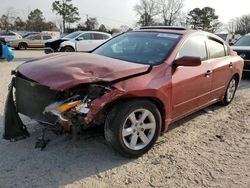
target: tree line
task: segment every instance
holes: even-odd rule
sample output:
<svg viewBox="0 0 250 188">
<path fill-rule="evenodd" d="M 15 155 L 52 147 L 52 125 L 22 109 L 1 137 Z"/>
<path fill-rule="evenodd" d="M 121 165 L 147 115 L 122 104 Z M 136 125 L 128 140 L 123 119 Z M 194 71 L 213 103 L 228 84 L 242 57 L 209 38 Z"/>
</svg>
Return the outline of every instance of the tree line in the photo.
<svg viewBox="0 0 250 188">
<path fill-rule="evenodd" d="M 54 23 L 50 21 L 46 21 L 41 10 L 37 9 L 34 10 L 30 12 L 27 18 L 27 20 L 23 20 L 19 17 L 15 17 L 15 14 L 12 9 L 9 9 L 6 14 L 3 14 L 0 18 L 0 28 L 3 30 L 9 30 L 26 31 L 24 30 L 33 31 L 57 31 L 58 29 L 55 23 Z"/>
<path fill-rule="evenodd" d="M 215 9 L 210 7 L 196 8 L 186 13 L 183 11 L 184 5 L 184 0 L 141 0 L 133 7 L 138 17 L 136 25 L 143 26 L 155 25 L 174 26 L 182 26 L 194 29 L 199 29 L 211 32 L 214 32 L 223 26 L 219 21 L 219 16 L 215 14 Z M 78 7 L 74 6 L 71 0 L 55 0 L 52 4 L 52 11 L 61 17 L 61 23 L 59 27 L 53 22 L 45 20 L 42 10 L 36 9 L 30 12 L 26 20 L 22 20 L 20 17 L 16 17 L 12 10 L 10 9 L 0 17 L 0 29 L 7 30 L 17 30 L 22 31 L 26 30 L 33 31 L 42 31 L 46 30 L 53 31 L 58 31 L 60 30 L 67 33 L 77 30 L 95 30 L 112 33 L 122 31 L 132 30 L 127 26 L 121 26 L 121 28 L 113 29 L 108 28 L 103 24 L 99 24 L 97 18 L 87 16 L 85 21 L 81 23 L 81 19 Z M 227 30 L 230 32 L 243 35 L 250 32 L 250 14 L 241 16 L 241 17 L 232 19 L 227 25 Z M 74 24 L 73 28 L 70 26 Z"/>
<path fill-rule="evenodd" d="M 155 25 L 172 26 L 182 26 L 194 29 L 199 29 L 210 32 L 215 32 L 223 27 L 223 24 L 219 22 L 219 16 L 215 14 L 215 9 L 209 7 L 199 8 L 195 8 L 187 13 L 183 12 L 184 4 L 184 0 L 140 0 L 138 4 L 135 5 L 134 10 L 139 18 L 136 24 L 143 26 Z M 250 14 L 248 15 L 244 15 L 239 18 L 234 18 L 228 23 L 226 28 L 229 32 L 243 35 L 250 32 Z"/>
<path fill-rule="evenodd" d="M 28 31 L 38 31 L 36 32 L 45 31 L 61 31 L 65 33 L 69 33 L 78 30 L 93 30 L 111 33 L 116 33 L 122 31 L 126 31 L 132 28 L 125 25 L 121 25 L 120 28 L 113 28 L 111 29 L 102 24 L 99 25 L 97 18 L 87 16 L 86 21 L 80 22 L 81 18 L 80 17 L 78 8 L 74 6 L 71 2 L 73 0 L 57 0 L 52 3 L 52 11 L 61 17 L 62 22 L 59 29 L 55 22 L 50 21 L 46 21 L 42 11 L 40 9 L 36 9 L 29 12 L 26 20 L 21 19 L 19 16 L 14 16 L 17 14 L 13 8 L 9 8 L 6 12 L 6 14 L 3 14 L 0 18 L 0 29 L 5 30 Z M 74 27 L 71 27 L 71 24 L 74 24 Z"/>
</svg>

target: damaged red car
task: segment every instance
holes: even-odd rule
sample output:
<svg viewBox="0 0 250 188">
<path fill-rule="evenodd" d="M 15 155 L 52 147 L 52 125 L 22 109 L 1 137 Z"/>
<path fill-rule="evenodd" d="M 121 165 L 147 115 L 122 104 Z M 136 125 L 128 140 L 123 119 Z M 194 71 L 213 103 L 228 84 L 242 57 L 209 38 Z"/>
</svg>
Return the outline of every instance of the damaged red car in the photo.
<svg viewBox="0 0 250 188">
<path fill-rule="evenodd" d="M 117 151 L 124 156 L 131 157 L 141 156 L 153 146 L 161 132 L 166 132 L 170 124 L 188 115 L 212 104 L 218 102 L 228 105 L 233 99 L 242 75 L 243 65 L 243 59 L 235 54 L 225 42 L 215 35 L 201 31 L 187 30 L 183 28 L 165 27 L 144 27 L 138 30 L 122 34 L 106 42 L 90 53 L 63 53 L 50 55 L 29 61 L 19 66 L 13 73 L 13 78 L 9 88 L 5 111 L 5 127 L 4 138 L 15 141 L 30 136 L 18 113 L 31 117 L 41 123 L 64 127 L 68 131 L 85 129 L 96 125 L 104 126 L 104 132 L 107 142 Z"/>
</svg>

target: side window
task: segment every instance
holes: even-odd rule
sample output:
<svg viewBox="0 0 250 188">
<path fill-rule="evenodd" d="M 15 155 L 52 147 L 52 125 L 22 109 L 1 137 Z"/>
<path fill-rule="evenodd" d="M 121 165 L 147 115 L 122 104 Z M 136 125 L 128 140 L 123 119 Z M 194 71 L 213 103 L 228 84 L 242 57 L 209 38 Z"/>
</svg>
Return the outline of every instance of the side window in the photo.
<svg viewBox="0 0 250 188">
<path fill-rule="evenodd" d="M 97 33 L 93 33 L 94 37 L 94 40 L 103 40 L 104 39 L 102 34 Z"/>
<path fill-rule="evenodd" d="M 53 38 L 50 36 L 43 36 L 43 40 L 48 40 Z"/>
<path fill-rule="evenodd" d="M 185 56 L 199 57 L 203 60 L 207 59 L 207 53 L 206 48 L 205 41 L 203 36 L 194 36 L 192 37 L 186 41 L 180 50 L 177 56 L 177 58 L 179 58 Z"/>
<path fill-rule="evenodd" d="M 36 36 L 31 37 L 31 40 L 41 40 L 41 36 L 40 35 L 36 35 Z"/>
<path fill-rule="evenodd" d="M 104 40 L 111 38 L 107 35 L 104 35 L 103 33 L 103 39 L 106 39 Z"/>
<path fill-rule="evenodd" d="M 15 36 L 15 34 L 11 32 L 9 32 L 8 35 L 11 36 Z"/>
<path fill-rule="evenodd" d="M 83 37 L 85 41 L 86 40 L 92 40 L 91 33 L 86 33 L 80 36 Z"/>
<path fill-rule="evenodd" d="M 210 59 L 223 57 L 226 56 L 224 45 L 221 43 L 211 39 L 208 39 L 207 42 L 208 47 L 209 51 Z"/>
</svg>

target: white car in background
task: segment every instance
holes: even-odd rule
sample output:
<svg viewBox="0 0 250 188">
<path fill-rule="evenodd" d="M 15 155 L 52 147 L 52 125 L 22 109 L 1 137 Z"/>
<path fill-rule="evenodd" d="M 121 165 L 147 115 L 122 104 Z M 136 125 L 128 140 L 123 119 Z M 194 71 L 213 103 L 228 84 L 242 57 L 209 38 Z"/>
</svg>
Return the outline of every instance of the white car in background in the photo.
<svg viewBox="0 0 250 188">
<path fill-rule="evenodd" d="M 107 40 L 111 38 L 111 35 L 107 33 L 102 32 L 90 31 L 76 31 L 60 39 L 47 41 L 45 44 L 45 53 L 60 52 L 87 52 L 93 50 Z"/>
<path fill-rule="evenodd" d="M 0 38 L 4 38 L 7 43 L 10 41 L 19 40 L 17 39 L 22 39 L 22 36 L 17 33 L 16 33 L 12 31 L 0 31 Z"/>
</svg>

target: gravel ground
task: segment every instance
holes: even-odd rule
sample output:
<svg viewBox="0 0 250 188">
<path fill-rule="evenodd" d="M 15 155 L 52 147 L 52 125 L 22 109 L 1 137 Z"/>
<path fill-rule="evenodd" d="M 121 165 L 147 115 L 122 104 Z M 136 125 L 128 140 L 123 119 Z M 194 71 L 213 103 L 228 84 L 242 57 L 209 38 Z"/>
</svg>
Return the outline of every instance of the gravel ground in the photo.
<svg viewBox="0 0 250 188">
<path fill-rule="evenodd" d="M 0 140 L 0 188 L 5 188 L 12 187 L 16 188 L 44 187 L 48 188 L 61 187 L 69 188 L 78 187 L 238 187 L 250 187 L 250 79 L 246 77 L 242 81 L 240 87 L 232 104 L 226 107 L 222 107 L 218 105 L 214 105 L 173 124 L 170 129 L 169 132 L 160 137 L 157 143 L 149 153 L 140 158 L 132 160 L 122 158 L 107 146 L 102 132 L 94 130 L 88 131 L 77 141 L 70 140 L 67 135 L 61 136 L 57 136 L 51 135 L 52 140 L 44 151 L 39 150 L 34 148 L 36 138 L 40 135 L 41 127 L 34 122 L 27 120 L 26 122 L 31 133 L 31 137 L 25 140 L 13 143 L 4 140 Z M 4 101 L 7 93 L 7 86 L 10 81 L 10 71 L 22 62 L 32 57 L 43 55 L 43 51 L 35 51 L 16 52 L 16 62 L 12 63 L 0 63 L 0 134 L 2 134 L 3 125 L 2 121 Z"/>
</svg>

